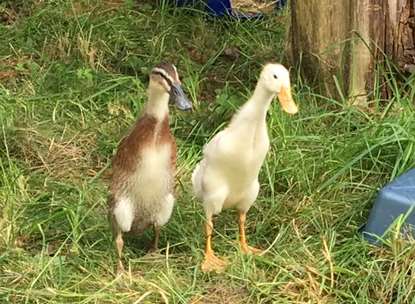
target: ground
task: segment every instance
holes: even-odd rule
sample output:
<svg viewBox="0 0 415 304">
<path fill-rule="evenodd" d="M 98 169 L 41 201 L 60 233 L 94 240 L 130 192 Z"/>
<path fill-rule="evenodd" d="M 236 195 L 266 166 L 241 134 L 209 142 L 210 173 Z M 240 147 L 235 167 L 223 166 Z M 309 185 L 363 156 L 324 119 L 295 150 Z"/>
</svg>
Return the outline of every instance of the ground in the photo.
<svg viewBox="0 0 415 304">
<path fill-rule="evenodd" d="M 213 20 L 194 10 L 175 10 L 163 2 L 159 6 L 150 1 L 83 1 L 9 0 L 0 3 L 0 207 L 0 303 L 360 303 L 415 303 L 414 269 L 415 245 L 394 237 L 379 247 L 372 246 L 361 239 L 357 229 L 365 222 L 377 190 L 390 180 L 414 166 L 415 122 L 414 106 L 415 80 L 385 71 L 372 76 L 378 85 L 369 97 L 372 105 L 371 111 L 363 111 L 349 106 L 345 100 L 318 95 L 300 79 L 296 68 L 291 69 L 294 97 L 301 110 L 296 116 L 289 116 L 281 111 L 276 100 L 269 112 L 268 122 L 271 140 L 271 149 L 260 175 L 261 190 L 258 200 L 248 215 L 248 241 L 267 250 L 261 258 L 241 255 L 236 242 L 237 224 L 235 211 L 227 210 L 216 219 L 215 250 L 230 261 L 229 268 L 223 274 L 203 274 L 200 269 L 203 254 L 202 207 L 191 193 L 190 174 L 201 155 L 201 147 L 225 125 L 237 108 L 250 95 L 262 64 L 270 60 L 288 63 L 286 53 L 288 12 L 257 22 L 232 23 Z M 107 185 L 111 158 L 117 145 L 144 105 L 148 70 L 162 59 L 176 63 L 186 91 L 196 105 L 193 113 L 177 113 L 172 109 L 171 125 L 179 146 L 177 202 L 172 219 L 162 230 L 160 254 L 146 255 L 152 232 L 141 237 L 128 239 L 125 249 L 126 277 L 115 276 L 116 258 L 106 214 Z M 381 90 L 389 89 L 391 100 L 381 100 Z"/>
</svg>

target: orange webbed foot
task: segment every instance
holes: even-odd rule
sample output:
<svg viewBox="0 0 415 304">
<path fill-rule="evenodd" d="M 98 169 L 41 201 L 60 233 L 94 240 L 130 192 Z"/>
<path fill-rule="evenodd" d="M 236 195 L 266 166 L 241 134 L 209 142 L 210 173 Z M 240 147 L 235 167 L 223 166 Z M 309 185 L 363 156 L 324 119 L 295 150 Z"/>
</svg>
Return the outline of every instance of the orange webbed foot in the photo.
<svg viewBox="0 0 415 304">
<path fill-rule="evenodd" d="M 246 244 L 246 243 L 244 244 L 240 244 L 240 246 L 242 253 L 246 254 L 261 255 L 263 252 L 264 251 L 258 248 L 252 247 Z"/>
<path fill-rule="evenodd" d="M 223 272 L 228 264 L 228 262 L 217 257 L 214 253 L 215 252 L 209 252 L 205 254 L 204 260 L 201 266 L 203 272 L 215 272 L 219 273 Z"/>
</svg>

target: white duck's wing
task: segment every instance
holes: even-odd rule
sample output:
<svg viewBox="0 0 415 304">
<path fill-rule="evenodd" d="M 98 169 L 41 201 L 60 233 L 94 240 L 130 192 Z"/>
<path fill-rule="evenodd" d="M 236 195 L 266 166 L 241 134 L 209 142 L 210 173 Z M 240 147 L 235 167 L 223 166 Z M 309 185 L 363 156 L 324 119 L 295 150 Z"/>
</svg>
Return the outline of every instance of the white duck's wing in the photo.
<svg viewBox="0 0 415 304">
<path fill-rule="evenodd" d="M 222 130 L 213 137 L 203 148 L 203 154 L 204 158 L 209 158 L 209 156 L 216 155 L 220 152 L 224 142 L 225 132 L 227 130 Z"/>
<path fill-rule="evenodd" d="M 203 193 L 202 188 L 202 182 L 205 177 L 206 173 L 206 169 L 211 169 L 215 167 L 218 163 L 218 157 L 220 160 L 221 152 L 220 154 L 221 148 L 221 142 L 223 142 L 224 132 L 225 131 L 221 131 L 215 135 L 209 142 L 204 145 L 203 150 L 203 157 L 201 161 L 196 165 L 194 170 L 192 174 L 192 178 L 193 189 L 196 197 L 201 198 Z"/>
</svg>

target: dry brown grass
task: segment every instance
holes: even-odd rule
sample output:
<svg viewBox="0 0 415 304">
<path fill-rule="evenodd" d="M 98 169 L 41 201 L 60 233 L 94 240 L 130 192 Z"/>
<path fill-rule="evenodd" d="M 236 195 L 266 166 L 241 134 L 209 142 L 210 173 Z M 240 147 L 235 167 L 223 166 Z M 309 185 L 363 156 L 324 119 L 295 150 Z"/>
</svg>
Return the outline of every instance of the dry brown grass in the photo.
<svg viewBox="0 0 415 304">
<path fill-rule="evenodd" d="M 69 137 L 49 136 L 40 130 L 29 128 L 19 128 L 14 134 L 10 149 L 14 156 L 25 162 L 28 168 L 32 171 L 42 172 L 50 176 L 57 178 L 80 178 L 85 175 L 92 176 L 96 175 L 97 161 L 90 155 L 95 146 L 96 135 L 92 133 L 81 133 L 73 134 Z"/>
<path fill-rule="evenodd" d="M 67 15 L 78 16 L 83 14 L 100 13 L 118 9 L 126 2 L 123 0 L 114 0 L 92 1 L 88 2 L 76 0 L 72 2 L 71 10 L 65 13 L 69 14 Z"/>
<path fill-rule="evenodd" d="M 275 7 L 276 1 L 274 0 L 233 0 L 232 3 L 232 7 L 239 10 L 244 11 L 257 11 L 268 12 L 272 11 Z"/>
<path fill-rule="evenodd" d="M 31 56 L 26 55 L 18 53 L 0 58 L 0 80 L 5 81 L 13 79 L 28 74 L 28 73 L 23 67 L 24 65 L 32 60 Z"/>
<path fill-rule="evenodd" d="M 191 300 L 190 304 L 238 304 L 247 303 L 248 298 L 248 294 L 246 289 L 240 288 L 231 288 L 227 287 L 225 282 L 221 284 L 214 285 L 208 288 L 203 296 L 199 296 Z"/>
</svg>

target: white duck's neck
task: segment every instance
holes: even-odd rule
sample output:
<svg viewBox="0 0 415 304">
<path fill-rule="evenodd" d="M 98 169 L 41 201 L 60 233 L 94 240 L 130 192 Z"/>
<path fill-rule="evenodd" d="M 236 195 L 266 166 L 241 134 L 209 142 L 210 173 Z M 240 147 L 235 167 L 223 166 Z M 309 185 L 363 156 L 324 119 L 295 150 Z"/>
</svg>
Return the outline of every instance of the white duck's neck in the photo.
<svg viewBox="0 0 415 304">
<path fill-rule="evenodd" d="M 234 123 L 241 120 L 245 121 L 252 121 L 253 123 L 258 122 L 265 122 L 267 112 L 270 106 L 271 102 L 275 96 L 275 94 L 265 89 L 258 83 L 253 94 L 249 100 L 242 106 L 239 112 L 235 117 Z"/>
<path fill-rule="evenodd" d="M 168 107 L 169 99 L 169 95 L 167 92 L 159 90 L 153 89 L 150 87 L 148 91 L 148 101 L 145 107 L 145 108 L 144 112 L 154 117 L 159 120 L 163 120 L 168 114 L 169 109 Z"/>
</svg>

